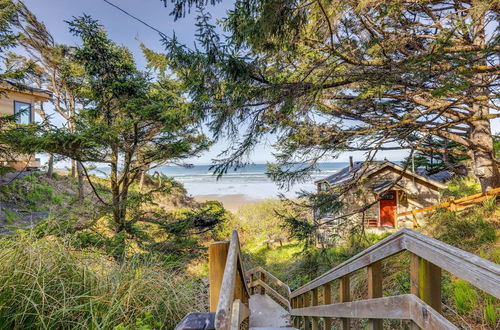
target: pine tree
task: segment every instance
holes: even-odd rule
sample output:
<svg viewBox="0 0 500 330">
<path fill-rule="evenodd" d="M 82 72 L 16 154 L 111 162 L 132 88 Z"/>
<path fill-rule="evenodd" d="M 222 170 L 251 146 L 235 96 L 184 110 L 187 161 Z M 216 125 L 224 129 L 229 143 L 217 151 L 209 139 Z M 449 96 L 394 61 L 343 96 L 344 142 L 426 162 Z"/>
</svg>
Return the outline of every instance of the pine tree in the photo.
<svg viewBox="0 0 500 330">
<path fill-rule="evenodd" d="M 277 180 L 294 178 L 313 169 L 320 159 L 334 157 L 343 151 L 364 150 L 374 153 L 380 150 L 404 149 L 428 151 L 469 158 L 484 191 L 500 185 L 498 162 L 494 155 L 490 121 L 498 116 L 498 85 L 500 40 L 498 32 L 499 3 L 490 1 L 356 1 L 352 0 L 312 1 L 278 0 L 242 0 L 237 2 L 222 23 L 225 33 L 224 39 L 205 12 L 199 15 L 197 49 L 189 49 L 174 39 L 166 40 L 168 56 L 177 73 L 190 87 L 190 96 L 205 114 L 215 133 L 244 137 L 228 150 L 227 157 L 220 160 L 218 171 L 222 173 L 232 166 L 240 166 L 253 147 L 269 133 L 277 133 L 277 164 L 271 168 L 271 173 Z M 422 145 L 430 137 L 452 141 L 460 148 L 429 148 Z M 180 17 L 190 5 L 205 6 L 207 1 L 180 1 L 173 1 Z M 306 168 L 299 168 L 295 163 L 307 162 Z"/>
</svg>

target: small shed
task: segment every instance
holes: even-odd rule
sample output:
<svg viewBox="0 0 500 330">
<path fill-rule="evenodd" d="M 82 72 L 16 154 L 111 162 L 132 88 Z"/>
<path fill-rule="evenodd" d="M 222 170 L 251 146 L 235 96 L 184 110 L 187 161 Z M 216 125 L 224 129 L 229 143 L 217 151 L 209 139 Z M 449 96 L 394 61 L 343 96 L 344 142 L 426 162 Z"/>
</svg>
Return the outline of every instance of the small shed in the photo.
<svg viewBox="0 0 500 330">
<path fill-rule="evenodd" d="M 411 227 L 413 223 L 412 216 L 397 217 L 398 213 L 402 213 L 414 209 L 428 206 L 439 203 L 441 190 L 445 189 L 446 185 L 434 179 L 415 173 L 392 162 L 387 161 L 355 162 L 350 161 L 350 165 L 327 177 L 315 181 L 318 191 L 334 190 L 343 191 L 341 195 L 342 207 L 336 214 L 321 214 L 314 212 L 315 220 L 320 223 L 324 222 L 336 224 L 340 221 L 348 221 L 354 217 L 362 218 L 366 227 L 371 228 L 388 229 L 406 227 Z M 348 220 L 331 221 L 333 219 L 338 219 L 343 217 Z"/>
</svg>

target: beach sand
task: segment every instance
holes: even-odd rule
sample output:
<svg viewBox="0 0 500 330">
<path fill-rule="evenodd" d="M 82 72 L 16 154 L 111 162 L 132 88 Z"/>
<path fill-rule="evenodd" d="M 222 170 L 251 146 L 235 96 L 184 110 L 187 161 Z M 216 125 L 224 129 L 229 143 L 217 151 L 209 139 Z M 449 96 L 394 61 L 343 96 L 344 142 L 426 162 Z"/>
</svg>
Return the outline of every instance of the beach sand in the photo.
<svg viewBox="0 0 500 330">
<path fill-rule="evenodd" d="M 236 212 L 240 207 L 257 203 L 264 199 L 250 199 L 247 195 L 241 194 L 217 195 L 219 194 L 208 194 L 206 195 L 197 195 L 193 196 L 195 200 L 199 202 L 203 202 L 209 200 L 216 200 L 222 203 L 226 209 L 232 212 Z"/>
</svg>

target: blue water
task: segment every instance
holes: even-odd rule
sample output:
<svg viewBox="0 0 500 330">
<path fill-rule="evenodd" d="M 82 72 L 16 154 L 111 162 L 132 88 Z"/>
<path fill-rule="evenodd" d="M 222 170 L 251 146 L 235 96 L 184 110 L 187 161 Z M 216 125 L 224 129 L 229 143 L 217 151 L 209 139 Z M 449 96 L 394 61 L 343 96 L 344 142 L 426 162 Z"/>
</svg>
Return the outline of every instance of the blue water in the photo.
<svg viewBox="0 0 500 330">
<path fill-rule="evenodd" d="M 155 170 L 182 182 L 190 195 L 194 196 L 207 195 L 228 195 L 241 194 L 250 199 L 258 199 L 276 197 L 281 193 L 288 197 L 294 197 L 298 191 L 302 190 L 315 191 L 314 181 L 320 178 L 333 174 L 341 168 L 347 166 L 346 162 L 319 163 L 319 170 L 313 173 L 309 179 L 302 183 L 295 184 L 288 189 L 279 189 L 278 185 L 266 176 L 266 164 L 257 164 L 249 165 L 237 171 L 230 171 L 221 178 L 217 178 L 210 169 L 210 165 L 197 165 L 190 168 L 185 168 L 177 166 L 163 166 Z"/>
</svg>

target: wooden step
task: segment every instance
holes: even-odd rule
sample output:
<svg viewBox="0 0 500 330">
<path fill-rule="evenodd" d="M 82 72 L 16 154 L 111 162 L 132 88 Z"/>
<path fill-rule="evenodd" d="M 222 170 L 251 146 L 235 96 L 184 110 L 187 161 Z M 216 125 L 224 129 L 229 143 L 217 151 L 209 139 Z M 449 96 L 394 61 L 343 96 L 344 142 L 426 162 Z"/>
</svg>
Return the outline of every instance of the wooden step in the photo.
<svg viewBox="0 0 500 330">
<path fill-rule="evenodd" d="M 290 325 L 290 313 L 266 294 L 256 294 L 251 296 L 249 300 L 250 314 L 249 325 L 250 329 L 291 329 L 286 327 Z"/>
</svg>

